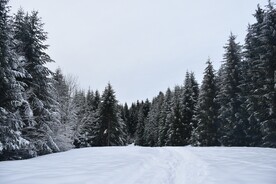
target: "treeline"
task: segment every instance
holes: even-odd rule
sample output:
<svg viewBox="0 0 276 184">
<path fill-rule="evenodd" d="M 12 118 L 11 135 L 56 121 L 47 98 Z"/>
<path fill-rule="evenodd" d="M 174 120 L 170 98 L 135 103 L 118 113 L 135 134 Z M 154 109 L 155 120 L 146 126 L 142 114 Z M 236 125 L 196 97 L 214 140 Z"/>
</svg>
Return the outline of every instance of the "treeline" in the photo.
<svg viewBox="0 0 276 184">
<path fill-rule="evenodd" d="M 256 23 L 249 25 L 244 45 L 243 46 L 236 42 L 236 37 L 231 33 L 225 46 L 225 50 L 223 62 L 218 72 L 214 71 L 211 61 L 208 59 L 201 87 L 199 88 L 193 74 L 188 72 L 183 86 L 176 86 L 174 90 L 168 89 L 165 94 L 161 92 L 150 102 L 132 104 L 128 118 L 130 135 L 135 137 L 135 144 L 143 146 L 181 146 L 185 145 L 206 146 L 253 146 L 276 147 L 276 34 L 276 11 L 270 1 L 264 10 L 258 6 L 254 16 L 256 19 Z M 133 132 L 133 126 L 138 128 Z"/>
<path fill-rule="evenodd" d="M 21 9 L 13 16 L 9 16 L 8 0 L 0 0 L 0 111 L 0 160 L 23 159 L 56 152 L 68 150 L 75 147 L 125 145 L 127 136 L 125 124 L 121 117 L 121 112 L 113 90 L 110 84 L 108 84 L 102 95 L 97 91 L 95 93 L 89 90 L 87 93 L 78 89 L 75 78 L 71 76 L 64 76 L 59 68 L 54 73 L 44 65 L 53 61 L 46 52 L 48 47 L 45 43 L 47 39 L 47 34 L 43 28 L 43 24 L 36 11 L 30 13 L 25 12 Z"/>
<path fill-rule="evenodd" d="M 7 6 L 8 0 L 0 0 L 0 160 L 28 158 L 36 156 L 69 149 L 70 145 L 70 136 L 68 131 L 64 133 L 65 126 L 62 124 L 61 113 L 61 104 L 59 104 L 59 91 L 55 89 L 59 82 L 54 80 L 56 76 L 44 65 L 53 61 L 46 52 L 48 46 L 44 43 L 47 39 L 47 34 L 43 29 L 43 24 L 38 16 L 38 12 L 25 13 L 21 8 L 15 16 L 9 16 L 9 7 Z"/>
<path fill-rule="evenodd" d="M 99 146 L 118 146 L 132 143 L 143 146 L 181 146 L 185 145 L 208 146 L 253 146 L 276 147 L 276 11 L 270 2 L 265 9 L 258 7 L 254 15 L 257 21 L 248 27 L 248 32 L 243 46 L 235 41 L 236 37 L 231 34 L 225 47 L 224 60 L 220 69 L 216 73 L 209 58 L 208 60 L 201 87 L 197 82 L 192 72 L 186 74 L 184 85 L 169 89 L 164 93 L 160 92 L 153 100 L 137 101 L 130 106 L 118 104 L 115 93 L 110 83 L 102 93 L 90 90 L 86 91 L 78 89 L 76 81 L 73 77 L 63 75 L 59 68 L 54 73 L 44 65 L 53 61 L 46 52 L 48 47 L 45 43 L 48 34 L 43 30 L 43 24 L 37 12 L 26 13 L 21 9 L 13 16 L 9 16 L 8 0 L 0 0 L 0 156 L 0 160 L 21 159 L 82 147 Z"/>
</svg>

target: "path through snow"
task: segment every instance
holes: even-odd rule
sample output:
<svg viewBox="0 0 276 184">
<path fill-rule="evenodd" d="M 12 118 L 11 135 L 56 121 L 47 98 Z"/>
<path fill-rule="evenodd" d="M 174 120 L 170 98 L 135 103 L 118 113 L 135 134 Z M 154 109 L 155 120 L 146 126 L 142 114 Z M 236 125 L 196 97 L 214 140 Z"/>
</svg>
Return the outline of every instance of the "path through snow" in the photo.
<svg viewBox="0 0 276 184">
<path fill-rule="evenodd" d="M 276 149 L 260 148 L 230 148 L 216 147 L 204 148 L 182 147 L 146 148 L 131 146 L 127 147 L 111 147 L 91 148 L 77 149 L 66 152 L 53 154 L 22 161 L 12 161 L 0 162 L 0 183 L 3 184 L 99 184 L 223 184 L 276 184 Z"/>
</svg>

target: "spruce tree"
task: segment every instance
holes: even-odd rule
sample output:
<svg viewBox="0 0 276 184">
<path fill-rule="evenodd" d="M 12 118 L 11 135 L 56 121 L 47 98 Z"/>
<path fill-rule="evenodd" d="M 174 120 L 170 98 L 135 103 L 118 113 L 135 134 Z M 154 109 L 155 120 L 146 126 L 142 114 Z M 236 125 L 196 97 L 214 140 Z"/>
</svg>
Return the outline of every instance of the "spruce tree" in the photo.
<svg viewBox="0 0 276 184">
<path fill-rule="evenodd" d="M 11 20 L 8 14 L 9 10 L 7 6 L 8 0 L 0 0 L 0 91 L 1 95 L 0 104 L 0 160 L 19 159 L 32 157 L 37 155 L 33 147 L 32 143 L 25 139 L 22 134 L 22 129 L 24 124 L 24 120 L 28 120 L 31 115 L 29 107 L 29 103 L 24 99 L 23 94 L 24 89 L 23 87 L 25 84 L 17 80 L 17 79 L 26 77 L 25 73 L 21 67 L 20 62 L 18 56 L 15 52 L 15 46 L 13 41 L 13 37 L 11 29 Z"/>
<path fill-rule="evenodd" d="M 125 137 L 126 139 L 125 129 L 125 125 L 122 120 L 120 116 L 118 107 L 118 103 L 116 99 L 114 90 L 112 88 L 111 84 L 109 83 L 105 89 L 102 96 L 102 103 L 100 104 L 99 111 L 99 116 L 98 120 L 100 129 L 99 134 L 100 140 L 101 146 L 118 146 L 125 145 L 126 142 Z"/>
<path fill-rule="evenodd" d="M 133 142 L 135 137 L 136 130 L 138 122 L 138 116 L 139 112 L 140 104 L 139 102 L 135 103 L 132 103 L 131 107 L 129 109 L 129 121 L 128 119 L 126 126 L 127 124 L 127 131 L 130 138 L 130 142 Z"/>
<path fill-rule="evenodd" d="M 145 137 L 146 145 L 151 146 L 157 146 L 158 142 L 159 134 L 159 129 L 161 118 L 161 109 L 164 99 L 164 95 L 161 91 L 158 96 L 152 100 L 152 104 L 148 115 L 145 127 Z"/>
<path fill-rule="evenodd" d="M 160 113 L 159 133 L 158 144 L 160 146 L 165 146 L 167 141 L 168 141 L 168 133 L 169 127 L 171 123 L 172 109 L 173 104 L 172 97 L 172 93 L 170 89 L 171 88 L 168 88 L 164 97 L 164 101 L 161 108 Z"/>
<path fill-rule="evenodd" d="M 191 135 L 194 126 L 195 127 L 196 126 L 196 122 L 194 121 L 194 117 L 197 100 L 199 91 L 198 89 L 198 85 L 196 81 L 193 73 L 186 72 L 186 76 L 183 91 L 181 95 L 181 107 L 182 115 L 181 113 L 182 118 L 183 130 L 183 135 L 184 137 L 183 144 L 186 145 L 190 143 Z"/>
<path fill-rule="evenodd" d="M 176 86 L 174 91 L 173 98 L 173 105 L 171 115 L 170 114 L 171 120 L 169 120 L 170 123 L 168 132 L 167 133 L 168 140 L 166 141 L 166 145 L 171 146 L 181 146 L 186 145 L 186 139 L 185 139 L 187 135 L 185 127 L 184 123 L 183 125 L 181 102 L 180 103 L 181 98 L 181 94 L 182 88 L 181 90 L 180 86 Z"/>
<path fill-rule="evenodd" d="M 240 86 L 241 82 L 241 78 L 240 74 L 241 74 L 240 68 L 241 62 L 241 46 L 235 41 L 236 37 L 231 32 L 228 42 L 225 47 L 225 51 L 223 65 L 223 72 L 221 76 L 222 84 L 217 98 L 220 108 L 219 107 L 218 117 L 220 124 L 220 128 L 219 130 L 221 134 L 220 139 L 221 143 L 226 146 L 241 146 L 246 144 L 246 135 L 244 129 L 244 123 L 241 117 L 241 98 L 240 100 L 241 93 Z"/>
<path fill-rule="evenodd" d="M 61 151 L 65 151 L 71 149 L 73 145 L 73 139 L 74 126 L 76 118 L 75 109 L 74 104 L 72 104 L 72 97 L 70 93 L 70 87 L 67 81 L 60 68 L 59 68 L 54 72 L 53 77 L 53 85 L 54 89 L 53 94 L 54 98 L 57 103 L 57 109 L 59 117 L 58 118 L 60 123 L 57 126 L 57 132 L 55 137 L 54 135 L 54 140 L 57 145 Z"/>
<path fill-rule="evenodd" d="M 275 62 L 276 54 L 274 47 L 275 47 L 275 35 L 276 23 L 275 18 L 276 16 L 275 9 L 270 1 L 265 11 L 258 6 L 255 15 L 254 15 L 257 21 L 255 24 L 249 26 L 245 44 L 245 60 L 248 67 L 248 72 L 246 76 L 245 86 L 248 91 L 248 96 L 245 105 L 249 114 L 249 124 L 247 131 L 248 138 L 251 142 L 250 145 L 255 146 L 260 146 L 260 145 L 272 147 L 276 147 L 276 127 L 275 129 L 276 119 L 275 111 L 276 109 L 275 80 L 276 66 Z"/>
<path fill-rule="evenodd" d="M 264 42 L 261 46 L 267 51 L 261 56 L 262 60 L 262 64 L 260 66 L 261 70 L 265 71 L 265 79 L 260 79 L 263 80 L 264 88 L 263 94 L 265 107 L 263 117 L 265 117 L 261 123 L 263 132 L 263 146 L 276 147 L 276 61 L 276 49 L 275 51 L 276 45 L 276 33 L 275 35 L 276 29 L 276 10 L 270 1 L 268 5 L 266 15 L 264 18 L 264 24 L 260 39 Z"/>
<path fill-rule="evenodd" d="M 135 144 L 135 145 L 144 146 L 146 145 L 145 136 L 145 124 L 147 119 L 148 113 L 149 113 L 151 104 L 147 98 L 145 102 L 142 101 L 140 105 L 139 103 L 138 120 L 136 129 Z"/>
<path fill-rule="evenodd" d="M 217 92 L 215 77 L 213 66 L 210 60 L 210 59 L 206 62 L 207 66 L 204 73 L 204 76 L 201 87 L 198 101 L 196 109 L 196 114 L 195 119 L 197 122 L 197 126 L 193 132 L 193 137 L 192 141 L 194 145 L 203 146 L 214 146 L 219 145 L 218 141 L 217 132 L 216 118 L 217 114 L 216 109 L 217 104 L 215 103 L 215 99 Z"/>
</svg>

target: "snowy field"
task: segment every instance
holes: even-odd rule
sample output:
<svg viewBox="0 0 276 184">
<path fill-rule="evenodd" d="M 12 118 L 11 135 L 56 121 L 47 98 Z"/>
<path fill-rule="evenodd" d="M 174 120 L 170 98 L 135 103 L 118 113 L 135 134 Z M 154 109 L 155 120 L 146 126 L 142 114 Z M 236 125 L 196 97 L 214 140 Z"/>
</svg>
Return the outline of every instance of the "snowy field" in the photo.
<svg viewBox="0 0 276 184">
<path fill-rule="evenodd" d="M 91 148 L 77 149 L 66 152 L 53 154 L 22 161 L 10 161 L 0 162 L 0 183 L 3 184 L 200 184 L 276 184 L 276 149 L 260 148 L 230 148 L 218 147 L 204 148 L 182 147 L 146 148 L 131 146 L 126 147 L 113 147 Z"/>
</svg>

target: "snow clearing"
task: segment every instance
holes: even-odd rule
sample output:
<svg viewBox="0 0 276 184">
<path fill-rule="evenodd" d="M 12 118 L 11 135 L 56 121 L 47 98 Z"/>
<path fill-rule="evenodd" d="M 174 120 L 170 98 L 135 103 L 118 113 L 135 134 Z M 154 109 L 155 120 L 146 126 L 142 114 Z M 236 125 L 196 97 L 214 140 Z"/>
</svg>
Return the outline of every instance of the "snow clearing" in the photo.
<svg viewBox="0 0 276 184">
<path fill-rule="evenodd" d="M 15 161 L 8 161 L 0 162 L 0 183 L 3 184 L 202 184 L 276 184 L 276 149 L 266 148 L 249 148 L 243 147 L 239 148 L 235 147 L 230 148 L 224 147 L 173 147 L 149 148 L 134 146 L 128 146 L 126 147 L 100 147 L 76 149 L 65 152 L 47 155 L 27 160 Z"/>
</svg>

